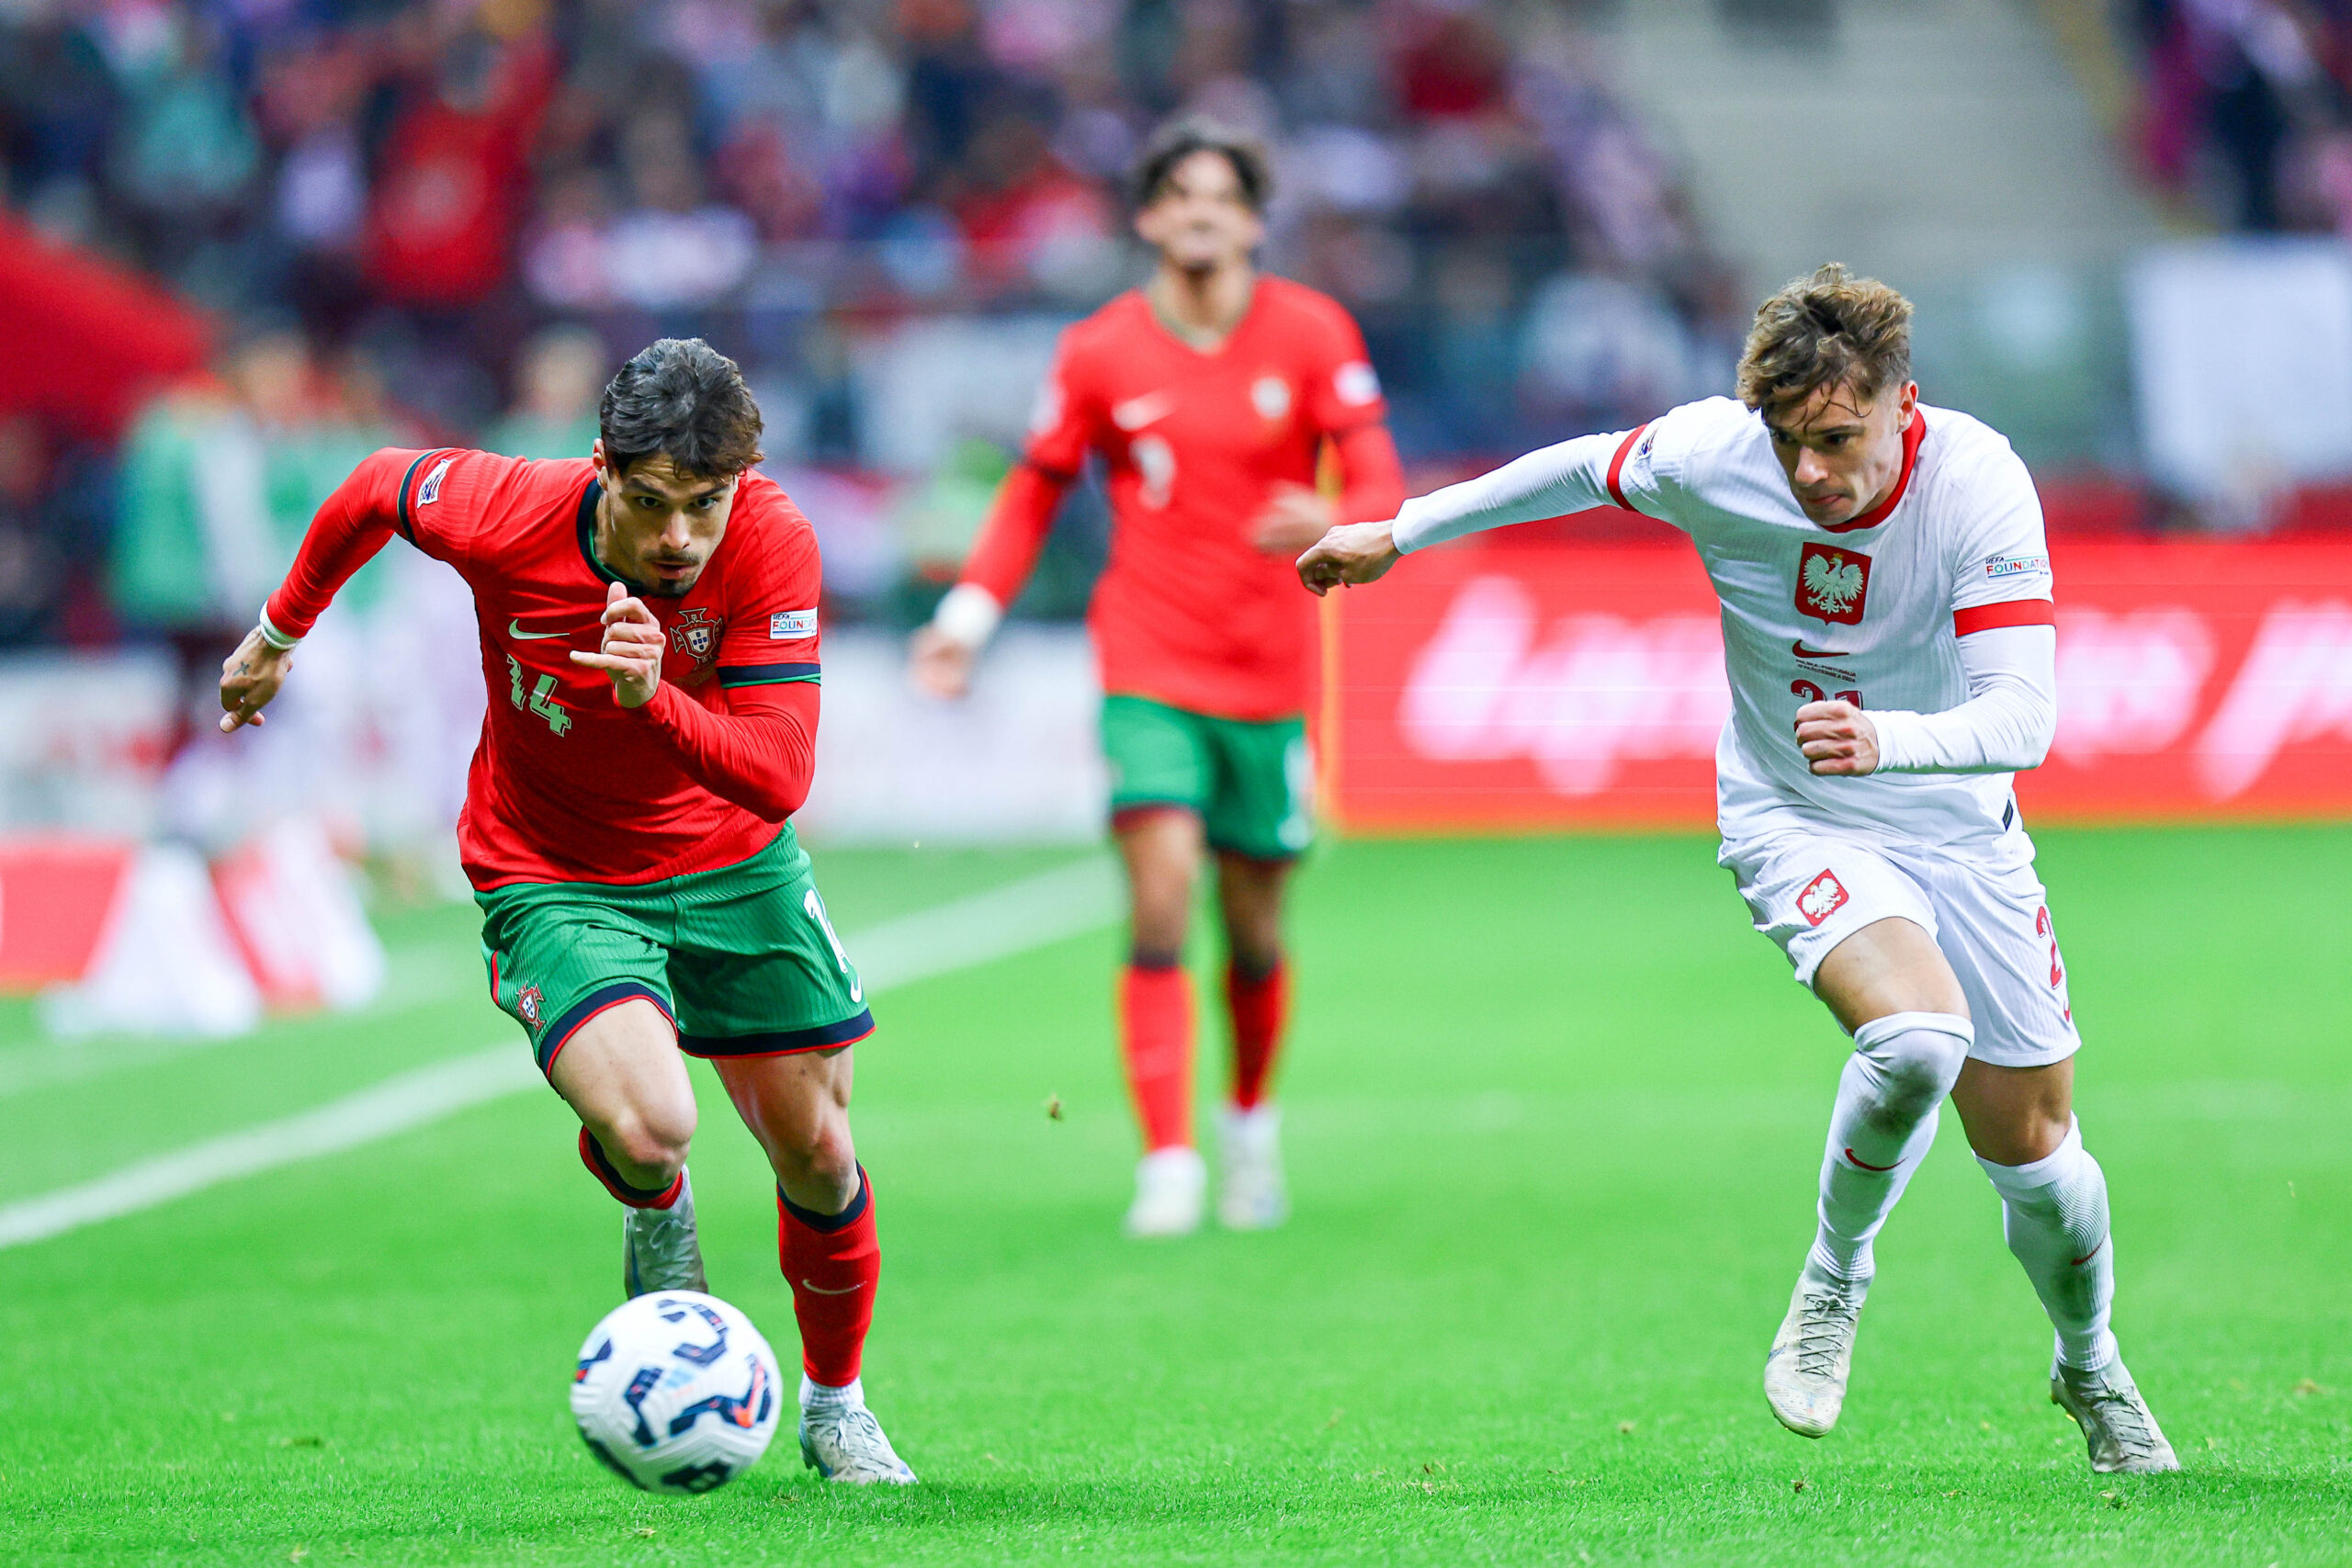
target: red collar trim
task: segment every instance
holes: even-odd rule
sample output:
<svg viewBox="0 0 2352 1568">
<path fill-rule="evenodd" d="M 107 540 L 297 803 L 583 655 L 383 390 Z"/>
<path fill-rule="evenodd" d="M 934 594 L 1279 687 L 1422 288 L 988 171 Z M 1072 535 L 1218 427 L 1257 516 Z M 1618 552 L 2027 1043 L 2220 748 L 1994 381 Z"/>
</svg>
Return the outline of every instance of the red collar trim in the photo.
<svg viewBox="0 0 2352 1568">
<path fill-rule="evenodd" d="M 1917 456 L 1925 434 L 1924 415 L 1915 409 L 1914 416 L 1905 432 L 1902 468 L 1896 482 L 1883 501 L 1866 513 L 1842 524 L 1822 525 L 1826 531 L 1842 534 L 1877 526 L 1890 515 L 1904 498 L 1915 469 Z"/>
</svg>

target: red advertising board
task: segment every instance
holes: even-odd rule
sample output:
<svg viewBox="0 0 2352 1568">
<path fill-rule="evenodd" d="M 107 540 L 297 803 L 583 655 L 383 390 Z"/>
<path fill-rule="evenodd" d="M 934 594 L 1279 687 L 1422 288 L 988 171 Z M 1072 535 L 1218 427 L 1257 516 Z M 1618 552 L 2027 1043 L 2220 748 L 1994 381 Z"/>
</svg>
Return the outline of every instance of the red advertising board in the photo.
<svg viewBox="0 0 2352 1568">
<path fill-rule="evenodd" d="M 1322 738 L 1327 808 L 1341 827 L 1357 831 L 1525 830 L 1598 826 L 1704 826 L 1713 822 L 1713 749 L 1728 706 L 1714 596 L 1689 545 L 1672 537 L 1654 543 L 1468 545 L 1416 555 L 1377 585 L 1327 600 Z M 2041 822 L 2352 818 L 2352 542 L 2057 540 L 2052 547 L 2058 585 L 2060 726 L 2048 762 L 2018 783 L 2030 818 Z"/>
</svg>

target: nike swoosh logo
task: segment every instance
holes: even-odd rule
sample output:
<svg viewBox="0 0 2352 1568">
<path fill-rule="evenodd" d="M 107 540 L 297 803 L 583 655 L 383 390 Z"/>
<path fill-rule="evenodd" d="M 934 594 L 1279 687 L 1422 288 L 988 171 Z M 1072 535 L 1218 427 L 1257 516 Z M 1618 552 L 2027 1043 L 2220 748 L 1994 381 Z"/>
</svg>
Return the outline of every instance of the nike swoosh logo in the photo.
<svg viewBox="0 0 2352 1568">
<path fill-rule="evenodd" d="M 1128 400 L 1114 406 L 1112 411 L 1113 422 L 1123 430 L 1132 433 L 1163 417 L 1173 409 L 1173 397 L 1164 392 L 1154 392 Z"/>
<path fill-rule="evenodd" d="M 803 1287 L 815 1293 L 831 1296 L 844 1296 L 856 1293 L 864 1288 L 863 1284 L 854 1285 L 842 1290 L 833 1290 L 820 1286 L 803 1278 L 798 1283 Z"/>
<path fill-rule="evenodd" d="M 1883 1173 L 1897 1168 L 1902 1162 L 1900 1160 L 1886 1166 L 1875 1166 L 1860 1160 L 1855 1155 L 1851 1148 L 1848 1147 L 1843 1151 L 1846 1158 L 1858 1168 L 1877 1173 Z"/>
<path fill-rule="evenodd" d="M 2073 1266 L 2080 1266 L 2086 1264 L 2091 1260 L 2102 1250 L 2107 1242 L 2103 1239 L 2101 1243 L 2093 1249 L 2091 1253 L 2072 1260 Z"/>
<path fill-rule="evenodd" d="M 1839 659 L 1851 657 L 1848 653 L 1833 650 L 1818 650 L 1807 649 L 1800 638 L 1792 643 L 1792 652 L 1801 659 Z"/>
<path fill-rule="evenodd" d="M 567 631 L 534 633 L 525 631 L 518 626 L 520 621 L 511 618 L 507 635 L 517 640 L 531 640 L 553 638 L 565 638 L 573 634 Z"/>
</svg>

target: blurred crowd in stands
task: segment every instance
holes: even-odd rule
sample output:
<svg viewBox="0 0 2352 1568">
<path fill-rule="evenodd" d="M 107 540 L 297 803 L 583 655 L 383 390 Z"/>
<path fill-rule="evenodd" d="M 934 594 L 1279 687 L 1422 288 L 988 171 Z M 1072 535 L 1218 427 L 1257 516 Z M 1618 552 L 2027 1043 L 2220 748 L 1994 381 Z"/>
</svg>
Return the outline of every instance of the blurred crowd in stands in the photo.
<svg viewBox="0 0 2352 1568">
<path fill-rule="evenodd" d="M 2156 184 L 2216 226 L 2250 232 L 2304 231 L 2352 235 L 2352 5 L 2346 0 L 2126 0 L 2116 7 L 2138 51 L 2141 72 L 2140 152 Z"/>
<path fill-rule="evenodd" d="M 584 452 L 596 389 L 617 358 L 658 335 L 701 333 L 744 363 L 770 415 L 769 453 L 806 490 L 848 607 L 887 615 L 958 551 L 1012 444 L 1053 330 L 1141 276 L 1120 179 L 1139 142 L 1169 114 L 1201 110 L 1263 136 L 1279 170 L 1268 265 L 1339 296 L 1363 322 L 1408 458 L 1490 454 L 1617 423 L 1726 383 L 1746 308 L 1695 223 L 1675 162 L 1607 89 L 1605 58 L 1562 0 L 7 0 L 0 5 L 0 139 L 7 207 L 51 237 L 130 263 L 206 309 L 219 324 L 216 374 L 164 392 L 119 434 L 0 423 L 0 644 L 209 634 L 248 617 L 317 502 L 357 455 L 382 442 L 469 441 L 537 457 Z M 1082 561 L 1039 591 L 1074 602 Z"/>
</svg>

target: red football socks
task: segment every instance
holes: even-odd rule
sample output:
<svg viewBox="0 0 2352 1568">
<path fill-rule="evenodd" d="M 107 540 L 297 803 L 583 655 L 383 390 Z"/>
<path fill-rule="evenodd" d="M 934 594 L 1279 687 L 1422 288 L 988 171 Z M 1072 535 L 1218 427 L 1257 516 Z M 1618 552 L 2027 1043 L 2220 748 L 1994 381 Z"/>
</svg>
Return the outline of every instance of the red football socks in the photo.
<svg viewBox="0 0 2352 1568">
<path fill-rule="evenodd" d="M 1227 965 L 1227 994 L 1233 1044 L 1232 1105 L 1240 1110 L 1252 1110 L 1265 1098 L 1287 1016 L 1287 966 L 1278 961 L 1268 973 L 1251 978 L 1238 965 Z"/>
<path fill-rule="evenodd" d="M 664 1189 L 657 1190 L 636 1188 L 627 1183 L 614 1168 L 602 1146 L 584 1125 L 579 1133 L 579 1151 L 583 1164 L 616 1201 L 633 1208 L 667 1210 L 676 1201 L 684 1188 L 685 1179 L 684 1170 Z"/>
<path fill-rule="evenodd" d="M 1122 972 L 1119 999 L 1122 1051 L 1129 1086 L 1148 1152 L 1192 1145 L 1193 1001 L 1189 978 L 1181 964 L 1148 966 L 1130 964 Z"/>
<path fill-rule="evenodd" d="M 841 1388 L 854 1382 L 860 1374 L 863 1347 L 871 1323 L 879 1273 L 879 1251 L 870 1181 L 861 1165 L 857 1196 L 840 1214 L 821 1215 L 797 1206 L 778 1188 L 780 1265 L 791 1289 L 802 1343 L 804 1371 L 814 1383 Z"/>
</svg>

